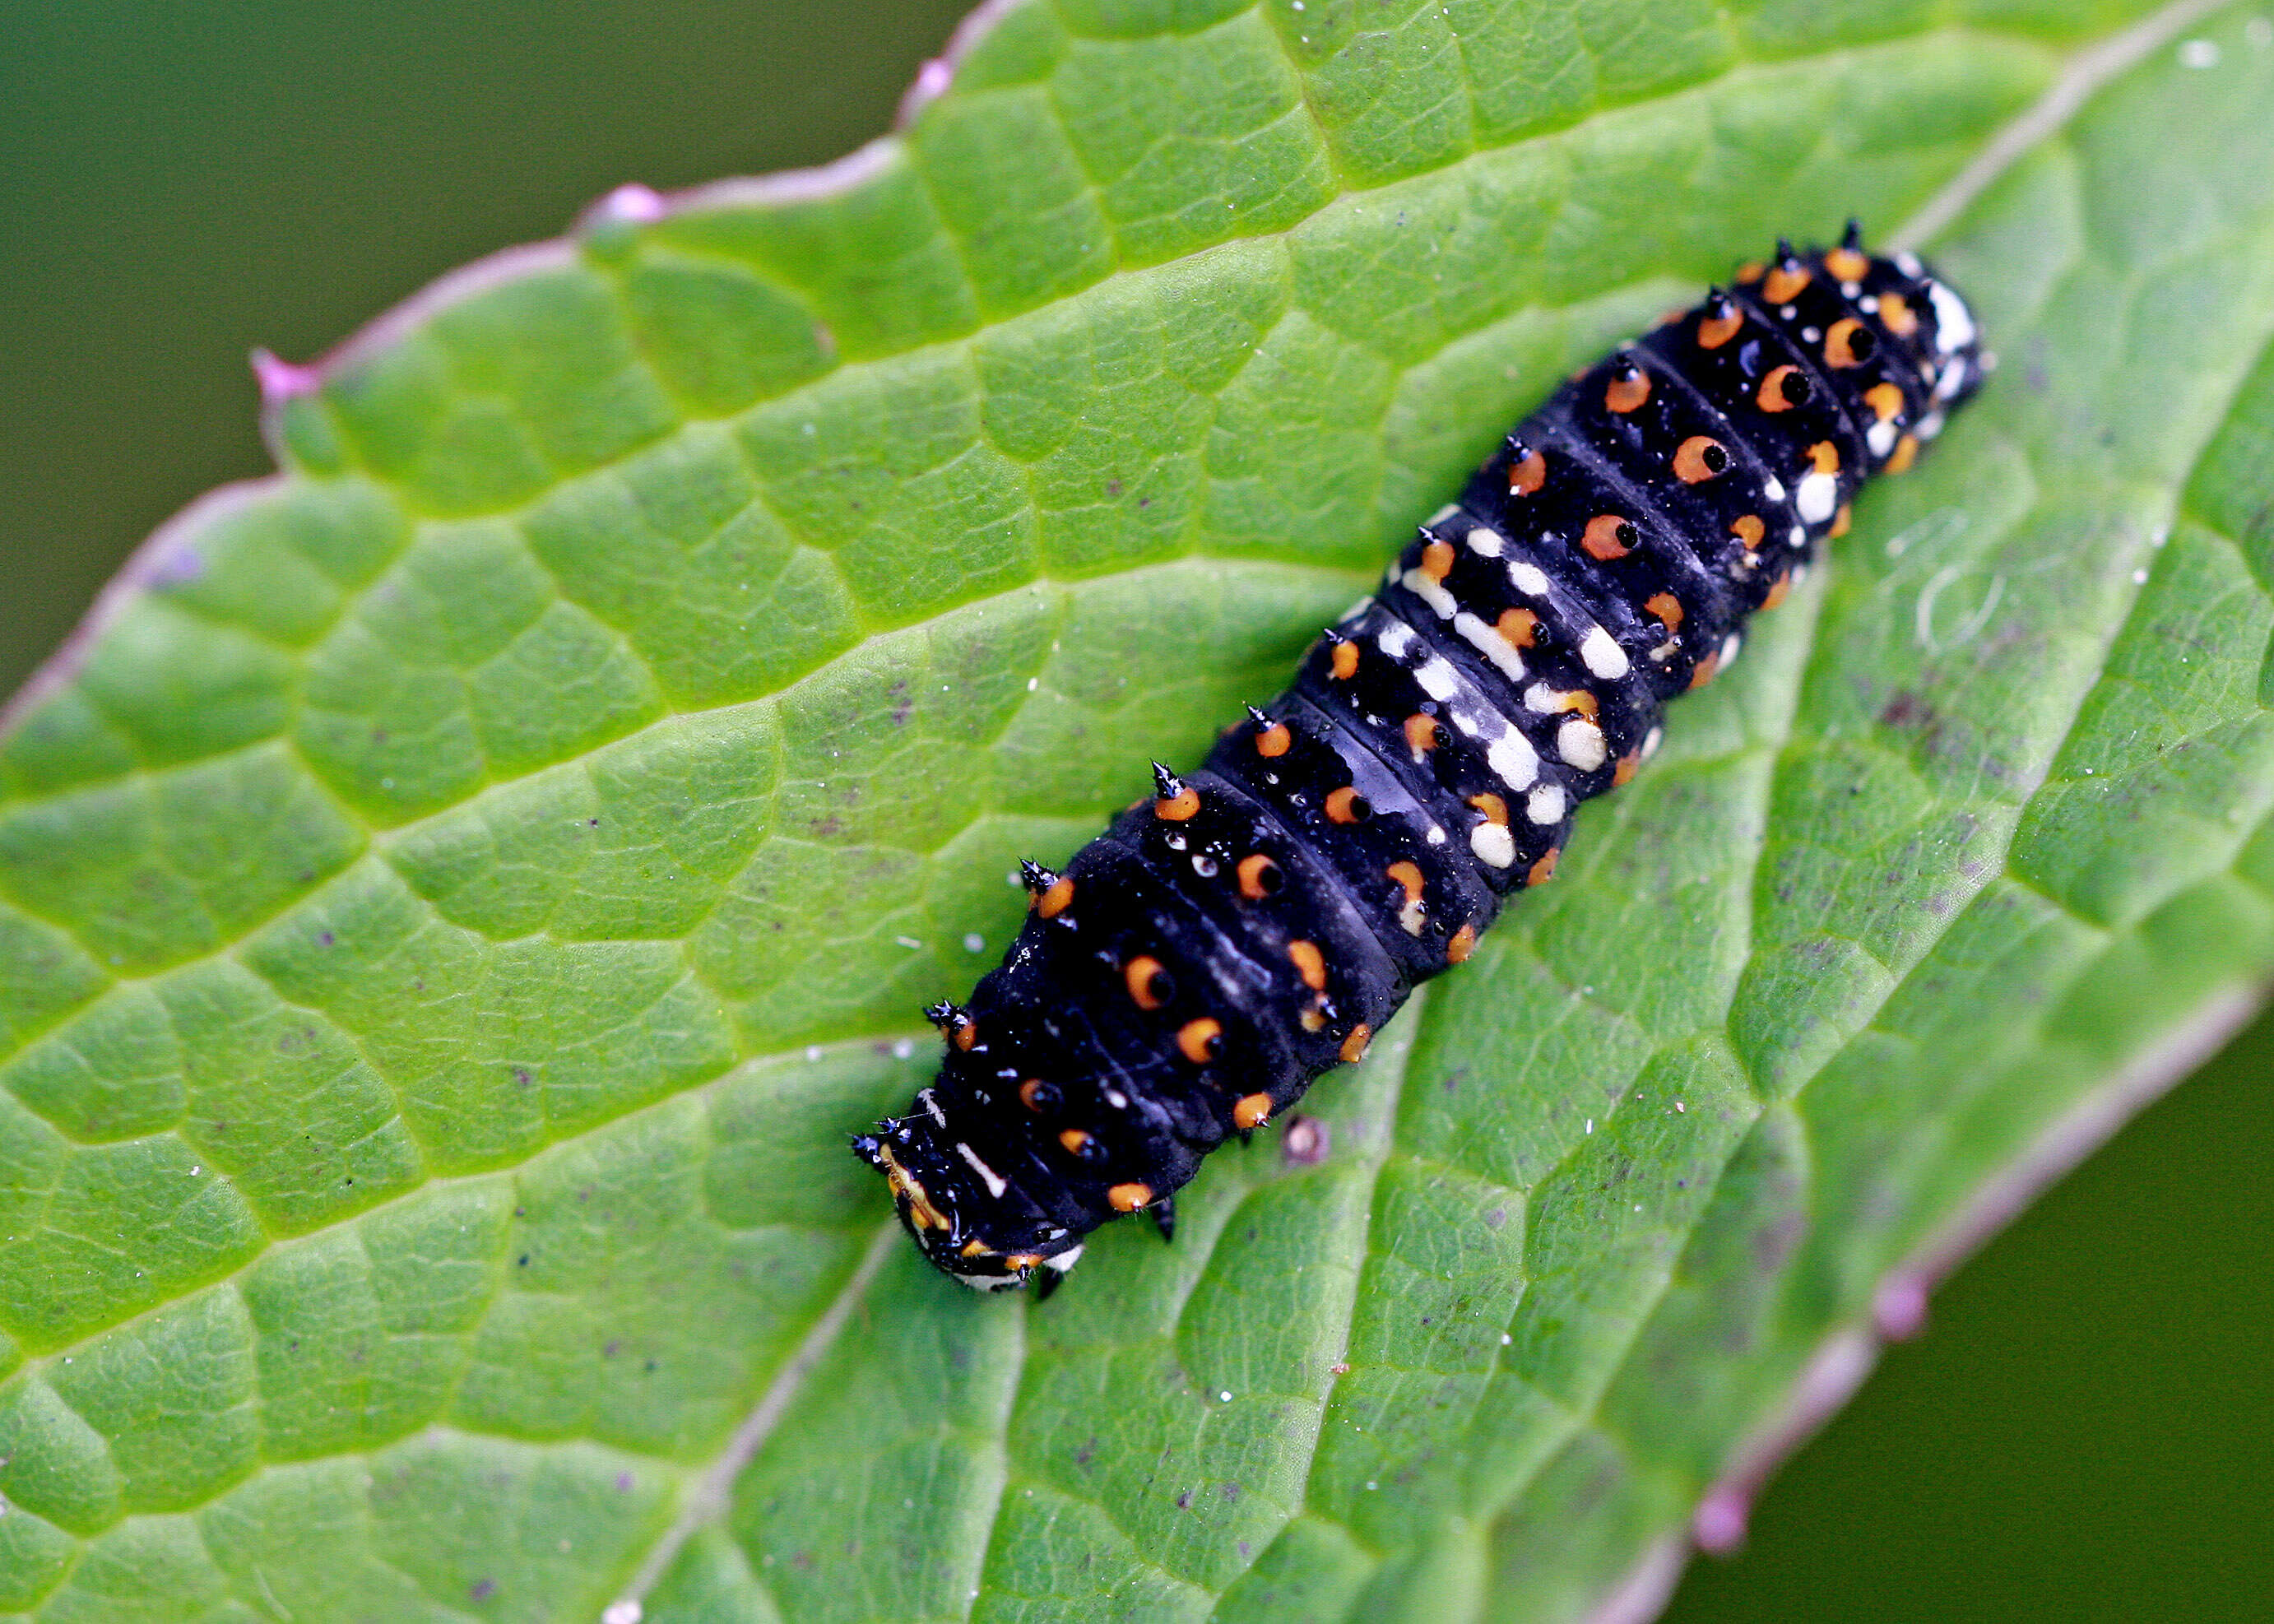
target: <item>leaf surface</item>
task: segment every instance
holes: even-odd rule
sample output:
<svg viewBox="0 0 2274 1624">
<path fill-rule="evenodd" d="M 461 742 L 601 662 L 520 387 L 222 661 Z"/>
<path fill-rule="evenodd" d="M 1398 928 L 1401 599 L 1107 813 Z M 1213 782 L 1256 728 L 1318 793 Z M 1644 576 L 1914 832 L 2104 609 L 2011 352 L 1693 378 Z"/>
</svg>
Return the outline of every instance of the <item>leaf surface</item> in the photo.
<svg viewBox="0 0 2274 1624">
<path fill-rule="evenodd" d="M 1308 1106 L 1323 1156 L 1267 1135 L 1210 1160 L 1169 1247 L 1117 1224 L 1046 1308 L 955 1291 L 900 1245 L 844 1133 L 908 1097 L 930 1053 L 914 1009 L 966 989 L 1017 926 L 1016 855 L 1064 856 L 1141 787 L 1145 760 L 1193 761 L 1552 380 L 1772 239 L 1901 218 L 2137 7 L 1022 3 L 996 7 L 906 131 L 824 176 L 604 207 L 571 242 L 497 260 L 373 327 L 276 404 L 282 477 L 217 495 L 161 533 L 87 635 L 12 711 L 0 752 L 0 1603 L 41 1620 L 588 1619 L 635 1593 L 649 1619 L 1571 1618 L 1649 1590 L 1700 1501 L 1725 1507 L 1796 1400 L 1837 1387 L 1889 1300 L 2274 973 L 2274 49 L 2238 13 L 2203 25 L 2210 52 L 2157 50 L 2033 150 L 1935 248 L 1981 311 L 2006 366 L 1920 472 L 1868 494 L 1833 567 L 1760 627 L 1733 676 L 1680 707 L 1655 770 L 1589 814 L 1560 876 Z"/>
</svg>

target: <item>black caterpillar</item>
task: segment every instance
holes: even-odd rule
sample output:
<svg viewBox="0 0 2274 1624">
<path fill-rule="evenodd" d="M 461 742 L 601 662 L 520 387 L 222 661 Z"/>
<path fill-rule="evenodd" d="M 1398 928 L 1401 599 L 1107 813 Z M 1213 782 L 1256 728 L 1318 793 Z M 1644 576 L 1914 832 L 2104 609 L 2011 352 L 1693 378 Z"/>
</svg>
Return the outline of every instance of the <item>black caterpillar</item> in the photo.
<svg viewBox="0 0 2274 1624">
<path fill-rule="evenodd" d="M 1851 496 L 1871 473 L 1902 471 L 1980 381 L 1984 364 L 1968 306 L 1912 256 L 1867 256 L 1854 225 L 1837 249 L 1778 255 L 1568 382 L 1517 430 L 1306 658 L 1291 688 L 1224 735 L 1201 770 L 1183 778 L 1156 764 L 1156 797 L 1133 807 L 1058 873 L 1024 864 L 1033 911 L 1002 966 L 982 979 L 969 1004 L 926 1011 L 948 1036 L 944 1066 L 909 1111 L 854 1145 L 888 1180 L 901 1218 L 929 1259 L 973 1287 L 1055 1286 L 1091 1229 L 1118 1214 L 1148 1208 L 1169 1236 L 1174 1194 L 1211 1149 L 1291 1105 L 1321 1071 L 1357 1060 L 1416 984 L 1466 959 L 1510 892 L 1550 877 L 1578 801 L 1623 783 L 1658 744 L 1660 705 L 1731 662 L 1747 616 L 1780 602 L 1822 539 L 1845 531 Z"/>
</svg>

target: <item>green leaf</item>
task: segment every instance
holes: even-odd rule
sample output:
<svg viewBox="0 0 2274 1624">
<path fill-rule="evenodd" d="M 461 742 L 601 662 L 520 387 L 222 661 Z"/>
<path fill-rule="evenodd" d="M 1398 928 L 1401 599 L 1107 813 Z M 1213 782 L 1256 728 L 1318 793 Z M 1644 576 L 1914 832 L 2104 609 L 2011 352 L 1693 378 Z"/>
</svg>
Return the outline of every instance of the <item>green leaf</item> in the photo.
<svg viewBox="0 0 2274 1624">
<path fill-rule="evenodd" d="M 1193 4 L 1028 0 L 992 9 L 907 130 L 824 175 L 603 207 L 571 242 L 494 260 L 373 329 L 273 404 L 282 476 L 208 498 L 159 535 L 86 635 L 19 700 L 0 747 L 0 1606 L 44 1620 L 588 1619 L 635 1595 L 649 1619 L 1569 1617 L 1648 1607 L 1696 1527 L 1723 1535 L 1758 1475 L 1968 1242 L 2251 1005 L 2274 964 L 2274 48 L 2240 15 L 2202 23 L 2211 50 L 2156 49 L 2029 152 L 1934 247 L 1980 308 L 2006 366 L 1919 473 L 1868 494 L 1833 567 L 1762 625 L 1734 676 L 1677 710 L 1662 761 L 1586 819 L 1562 875 L 1309 1105 L 1317 1136 L 1219 1154 L 1185 1200 L 1175 1247 L 1118 1224 L 1047 1308 L 961 1293 L 913 1257 L 842 1138 L 922 1079 L 916 1005 L 966 989 L 1017 925 L 1016 855 L 1063 856 L 1141 787 L 1146 758 L 1191 761 L 1553 380 L 1772 238 L 1901 218 L 2138 6 Z"/>
</svg>

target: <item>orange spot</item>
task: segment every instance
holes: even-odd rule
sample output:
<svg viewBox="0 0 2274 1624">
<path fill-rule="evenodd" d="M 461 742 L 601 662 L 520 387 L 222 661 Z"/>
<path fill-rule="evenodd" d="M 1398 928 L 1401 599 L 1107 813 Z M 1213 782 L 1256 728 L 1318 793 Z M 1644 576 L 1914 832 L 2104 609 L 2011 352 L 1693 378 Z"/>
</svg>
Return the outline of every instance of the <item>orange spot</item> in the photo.
<svg viewBox="0 0 2274 1624">
<path fill-rule="evenodd" d="M 1472 952 L 1478 937 L 1474 926 L 1464 923 L 1449 941 L 1447 948 L 1447 961 L 1451 964 L 1458 964 L 1465 961 Z"/>
<path fill-rule="evenodd" d="M 1202 1064 L 1215 1057 L 1221 1047 L 1222 1026 L 1215 1019 L 1203 1017 L 1186 1023 L 1178 1033 L 1177 1041 L 1180 1052 L 1191 1064 Z"/>
<path fill-rule="evenodd" d="M 1534 612 L 1522 607 L 1503 611 L 1496 621 L 1495 629 L 1510 644 L 1520 649 L 1532 647 L 1535 641 L 1539 618 Z"/>
<path fill-rule="evenodd" d="M 1720 653 L 1718 650 L 1707 654 L 1694 668 L 1688 688 L 1694 690 L 1710 682 L 1717 673 L 1720 662 Z"/>
<path fill-rule="evenodd" d="M 1633 375 L 1630 377 L 1614 375 L 1607 386 L 1605 393 L 1605 404 L 1612 413 L 1625 414 L 1639 409 L 1649 398 L 1652 387 L 1648 375 L 1629 362 Z"/>
<path fill-rule="evenodd" d="M 1093 1139 L 1090 1134 L 1081 1130 L 1070 1128 L 1060 1132 L 1058 1136 L 1059 1141 L 1068 1153 L 1080 1157 Z"/>
<path fill-rule="evenodd" d="M 1423 548 L 1419 564 L 1420 571 L 1432 581 L 1441 583 L 1450 574 L 1456 557 L 1455 550 L 1450 544 L 1442 540 L 1434 540 Z"/>
<path fill-rule="evenodd" d="M 1828 533 L 1829 538 L 1838 538 L 1848 533 L 1851 526 L 1852 504 L 1843 502 L 1837 510 Z"/>
<path fill-rule="evenodd" d="M 1758 547 L 1766 532 L 1764 522 L 1756 515 L 1744 515 L 1731 523 L 1730 531 L 1749 548 Z"/>
<path fill-rule="evenodd" d="M 1196 791 L 1186 785 L 1172 796 L 1158 798 L 1154 802 L 1155 816 L 1164 820 L 1179 822 L 1188 820 L 1196 816 L 1201 808 L 1201 800 Z"/>
<path fill-rule="evenodd" d="M 1315 944 L 1306 940 L 1296 940 L 1288 944 L 1288 956 L 1296 966 L 1302 982 L 1313 991 L 1323 990 L 1326 984 L 1326 967 L 1322 954 Z"/>
<path fill-rule="evenodd" d="M 1915 462 L 1918 448 L 1918 442 L 1915 435 L 1906 434 L 1901 437 L 1884 466 L 1884 471 L 1892 474 L 1899 474 L 1908 471 Z"/>
<path fill-rule="evenodd" d="M 1305 1032 L 1315 1033 L 1323 1029 L 1327 1024 L 1325 1015 L 1314 1006 L 1304 1009 L 1299 1016 L 1299 1023 Z"/>
<path fill-rule="evenodd" d="M 1916 332 L 1917 317 L 1910 309 L 1903 296 L 1894 292 L 1880 295 L 1878 314 L 1882 324 L 1897 335 L 1907 337 Z"/>
<path fill-rule="evenodd" d="M 1260 900 L 1276 892 L 1279 886 L 1279 866 L 1267 854 L 1257 853 L 1242 859 L 1235 870 L 1241 894 L 1252 900 Z"/>
<path fill-rule="evenodd" d="M 1636 750 L 1620 757 L 1615 763 L 1613 782 L 1615 787 L 1625 785 L 1634 777 L 1639 763 L 1639 751 Z"/>
<path fill-rule="evenodd" d="M 1058 916 L 1071 903 L 1074 894 L 1074 883 L 1070 878 L 1060 877 L 1042 893 L 1036 903 L 1036 911 L 1045 920 Z"/>
<path fill-rule="evenodd" d="M 1272 1100 L 1267 1093 L 1255 1093 L 1242 1097 L 1235 1102 L 1233 1112 L 1235 1125 L 1242 1131 L 1251 1131 L 1268 1122 L 1272 1108 Z"/>
<path fill-rule="evenodd" d="M 1677 477 L 1686 484 L 1696 485 L 1713 478 L 1728 466 L 1726 448 L 1712 438 L 1700 435 L 1686 439 L 1678 447 L 1673 460 L 1673 466 Z"/>
<path fill-rule="evenodd" d="M 1823 257 L 1824 267 L 1834 277 L 1843 282 L 1860 282 L 1869 274 L 1870 262 L 1867 257 L 1858 251 L 1842 246 L 1826 252 Z"/>
<path fill-rule="evenodd" d="M 1526 883 L 1529 887 L 1542 884 L 1554 876 L 1560 859 L 1560 848 L 1550 847 L 1528 870 Z"/>
<path fill-rule="evenodd" d="M 1125 970 L 1125 979 L 1130 996 L 1141 1010 L 1151 1011 L 1160 1009 L 1166 1001 L 1161 983 L 1166 979 L 1163 966 L 1158 960 L 1148 956 L 1140 956 L 1131 960 Z"/>
<path fill-rule="evenodd" d="M 1781 605 L 1789 595 L 1792 583 L 1792 574 L 1788 570 L 1778 576 L 1761 605 L 1763 610 L 1773 609 Z"/>
<path fill-rule="evenodd" d="M 1111 1185 L 1107 1192 L 1109 1204 L 1118 1211 L 1125 1214 L 1136 1211 L 1150 1203 L 1155 1197 L 1148 1184 L 1133 1182 Z"/>
<path fill-rule="evenodd" d="M 966 1258 L 973 1258 L 987 1255 L 989 1250 L 983 1242 L 974 1239 L 966 1243 L 960 1250 L 960 1255 Z"/>
<path fill-rule="evenodd" d="M 1854 343 L 1858 335 L 1864 332 L 1862 324 L 1850 316 L 1835 321 L 1826 335 L 1824 354 L 1828 364 L 1836 369 L 1850 368 L 1863 364 L 1865 357 L 1856 353 Z M 1871 342 L 1867 336 L 1865 342 L 1867 349 Z"/>
<path fill-rule="evenodd" d="M 1409 904 L 1420 901 L 1424 892 L 1424 878 L 1417 865 L 1408 860 L 1389 864 L 1385 870 L 1386 876 L 1401 887 Z"/>
<path fill-rule="evenodd" d="M 1545 455 L 1534 449 L 1519 460 L 1511 463 L 1508 471 L 1510 492 L 1513 495 L 1528 495 L 1537 492 L 1544 485 L 1546 470 Z"/>
<path fill-rule="evenodd" d="M 1352 786 L 1345 786 L 1331 792 L 1326 799 L 1325 808 L 1330 820 L 1337 824 L 1352 824 L 1362 821 L 1371 814 L 1371 808 Z"/>
<path fill-rule="evenodd" d="M 1651 596 L 1644 605 L 1646 613 L 1658 619 L 1670 630 L 1677 629 L 1684 619 L 1684 612 L 1679 600 L 1670 593 L 1661 592 Z"/>
<path fill-rule="evenodd" d="M 1582 538 L 1582 546 L 1593 558 L 1606 561 L 1627 556 L 1639 541 L 1638 534 L 1630 522 L 1618 515 L 1607 514 L 1596 516 L 1588 523 Z"/>
<path fill-rule="evenodd" d="M 1783 304 L 1796 297 L 1811 282 L 1811 274 L 1804 266 L 1796 265 L 1788 267 L 1781 264 L 1770 269 L 1762 284 L 1763 297 L 1773 304 Z"/>
<path fill-rule="evenodd" d="M 1766 412 L 1779 413 L 1791 409 L 1793 402 L 1788 396 L 1788 380 L 1800 377 L 1796 368 L 1789 365 L 1776 366 L 1764 378 L 1757 396 L 1758 404 Z"/>
<path fill-rule="evenodd" d="M 1763 261 L 1748 261 L 1739 267 L 1736 274 L 1735 280 L 1742 283 L 1758 280 L 1763 276 L 1767 267 Z"/>
<path fill-rule="evenodd" d="M 1291 731 L 1283 723 L 1275 721 L 1258 731 L 1255 736 L 1255 748 L 1260 756 L 1274 758 L 1285 755 L 1291 745 Z"/>
<path fill-rule="evenodd" d="M 967 1019 L 956 1027 L 950 1040 L 960 1051 L 969 1052 L 977 1041 L 978 1030 L 976 1024 Z"/>
<path fill-rule="evenodd" d="M 1039 1079 L 1028 1079 L 1020 1083 L 1019 1092 L 1020 1100 L 1029 1110 L 1039 1113 L 1046 1109 L 1050 1101 L 1050 1088 Z"/>
<path fill-rule="evenodd" d="M 1044 1261 L 1043 1254 L 1028 1252 L 1009 1255 L 1005 1259 L 1006 1266 L 1014 1273 L 1024 1273 L 1041 1267 Z"/>
<path fill-rule="evenodd" d="M 1840 470 L 1841 463 L 1836 447 L 1830 441 L 1820 441 L 1810 446 L 1807 454 L 1811 462 L 1813 471 L 1824 474 L 1835 474 Z"/>
<path fill-rule="evenodd" d="M 1340 1047 L 1340 1057 L 1346 1064 L 1358 1062 L 1367 1052 L 1372 1034 L 1370 1026 L 1361 1022 L 1352 1029 Z"/>
<path fill-rule="evenodd" d="M 1709 315 L 1701 317 L 1698 331 L 1698 341 L 1701 348 L 1710 350 L 1721 348 L 1735 338 L 1743 327 L 1744 319 L 1742 310 L 1732 304 L 1725 314 L 1718 318 Z"/>
<path fill-rule="evenodd" d="M 1599 708 L 1595 695 L 1585 690 L 1565 690 L 1555 694 L 1553 697 L 1555 710 L 1559 713 L 1577 712 L 1592 720 L 1598 718 Z"/>
<path fill-rule="evenodd" d="M 1410 749 L 1418 755 L 1435 748 L 1440 741 L 1438 725 L 1434 718 L 1425 714 L 1415 713 L 1405 719 L 1401 727 Z"/>
<path fill-rule="evenodd" d="M 1355 640 L 1343 640 L 1334 644 L 1330 657 L 1330 669 L 1332 676 L 1337 680 L 1347 680 L 1356 673 L 1359 662 L 1359 650 Z"/>
<path fill-rule="evenodd" d="M 1892 420 L 1904 410 L 1905 400 L 1900 387 L 1891 382 L 1883 382 L 1874 386 L 1864 393 L 1864 399 L 1871 408 L 1877 419 L 1883 422 Z"/>
<path fill-rule="evenodd" d="M 1487 792 L 1470 796 L 1467 804 L 1482 813 L 1489 823 L 1505 827 L 1509 821 L 1509 812 L 1505 800 L 1496 793 Z"/>
</svg>

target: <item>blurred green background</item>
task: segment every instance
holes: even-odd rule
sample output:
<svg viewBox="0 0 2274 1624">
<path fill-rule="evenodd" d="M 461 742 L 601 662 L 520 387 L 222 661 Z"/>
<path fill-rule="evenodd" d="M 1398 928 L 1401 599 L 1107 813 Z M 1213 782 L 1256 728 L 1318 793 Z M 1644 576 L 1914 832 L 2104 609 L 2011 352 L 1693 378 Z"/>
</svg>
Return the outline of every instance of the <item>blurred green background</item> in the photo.
<svg viewBox="0 0 2274 1624">
<path fill-rule="evenodd" d="M 553 0 L 548 4 L 317 0 L 67 0 L 0 11 L 0 693 L 11 689 L 66 630 L 122 557 L 158 520 L 212 484 L 266 470 L 245 355 L 256 343 L 305 359 L 435 274 L 501 245 L 555 234 L 592 198 L 627 179 L 664 187 L 832 158 L 880 132 L 919 62 L 941 46 L 962 9 L 952 0 L 883 0 L 833 10 L 761 0 Z M 1688 1624 L 1740 1620 L 2255 1620 L 2274 1613 L 2274 1020 L 2263 1021 L 2038 1206 L 1937 1297 L 1930 1334 L 1892 1351 L 1857 1401 L 1781 1476 L 1758 1510 L 1746 1554 L 1694 1566 L 1669 1616 Z"/>
</svg>

